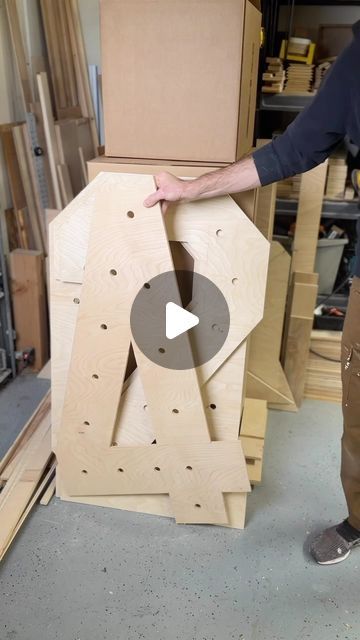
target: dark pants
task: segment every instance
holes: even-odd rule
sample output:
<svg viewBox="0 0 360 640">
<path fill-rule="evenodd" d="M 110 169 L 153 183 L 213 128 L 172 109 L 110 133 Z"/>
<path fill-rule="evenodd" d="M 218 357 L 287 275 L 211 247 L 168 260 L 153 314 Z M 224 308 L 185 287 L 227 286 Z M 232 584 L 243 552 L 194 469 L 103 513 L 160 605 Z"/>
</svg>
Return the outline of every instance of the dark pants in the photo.
<svg viewBox="0 0 360 640">
<path fill-rule="evenodd" d="M 351 289 L 348 308 L 344 326 L 342 344 L 342 375 L 344 431 L 342 439 L 342 453 L 341 478 L 349 512 L 349 521 L 355 528 L 360 529 L 360 278 L 354 278 Z"/>
</svg>

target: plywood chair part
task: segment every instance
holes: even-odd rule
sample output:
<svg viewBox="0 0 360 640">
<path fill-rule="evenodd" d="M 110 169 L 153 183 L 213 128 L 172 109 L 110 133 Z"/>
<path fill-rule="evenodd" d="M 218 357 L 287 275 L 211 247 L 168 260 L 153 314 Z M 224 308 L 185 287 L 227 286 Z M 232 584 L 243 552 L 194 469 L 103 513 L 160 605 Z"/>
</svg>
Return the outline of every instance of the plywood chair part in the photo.
<svg viewBox="0 0 360 640">
<path fill-rule="evenodd" d="M 145 209 L 141 202 L 154 185 L 152 176 L 107 173 L 99 175 L 51 224 L 51 285 L 53 344 L 52 361 L 54 442 L 59 463 L 60 486 L 63 496 L 124 496 L 129 500 L 130 494 L 170 495 L 172 510 L 178 522 L 203 522 L 231 524 L 226 494 L 242 494 L 250 490 L 244 457 L 238 437 L 245 356 L 245 338 L 262 317 L 269 244 L 229 197 L 203 202 L 178 205 L 163 219 L 159 208 Z M 194 260 L 194 270 L 208 277 L 222 290 L 230 309 L 231 325 L 227 340 L 216 356 L 195 370 L 176 371 L 157 366 L 141 353 L 132 339 L 129 318 L 131 304 L 139 288 L 156 275 L 174 268 L 168 240 L 182 242 Z M 67 350 L 61 352 L 56 346 L 60 333 L 58 322 L 66 306 L 73 309 L 67 328 Z M 138 367 L 122 387 L 131 341 Z M 76 256 L 72 251 L 75 229 L 79 230 Z M 58 371 L 67 378 L 66 391 L 59 381 Z M 212 414 L 220 416 L 219 421 L 208 419 Z M 104 322 L 109 330 L 98 330 Z M 213 393 L 219 400 L 219 406 L 213 401 Z M 228 416 L 221 424 L 221 412 Z M 174 296 L 178 295 L 174 278 Z"/>
</svg>

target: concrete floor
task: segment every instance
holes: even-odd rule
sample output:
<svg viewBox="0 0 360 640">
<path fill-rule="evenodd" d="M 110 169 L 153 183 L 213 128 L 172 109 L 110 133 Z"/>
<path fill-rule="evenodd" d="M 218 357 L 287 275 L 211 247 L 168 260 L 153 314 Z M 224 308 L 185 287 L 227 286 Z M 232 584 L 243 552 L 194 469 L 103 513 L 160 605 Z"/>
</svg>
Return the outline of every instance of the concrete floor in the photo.
<svg viewBox="0 0 360 640">
<path fill-rule="evenodd" d="M 309 539 L 321 529 L 347 515 L 338 477 L 341 416 L 340 406 L 307 400 L 298 414 L 271 412 L 266 447 L 263 485 L 255 489 L 249 500 L 247 528 L 243 532 L 208 526 L 177 526 L 171 520 L 61 502 L 55 498 L 48 507 L 37 506 L 20 533 L 0 568 L 0 640 L 296 640 L 358 640 L 360 636 L 359 589 L 360 548 L 344 563 L 330 567 L 318 567 L 308 555 Z M 47 382 L 23 377 L 0 392 L 0 445 L 8 441 L 45 391 Z"/>
</svg>

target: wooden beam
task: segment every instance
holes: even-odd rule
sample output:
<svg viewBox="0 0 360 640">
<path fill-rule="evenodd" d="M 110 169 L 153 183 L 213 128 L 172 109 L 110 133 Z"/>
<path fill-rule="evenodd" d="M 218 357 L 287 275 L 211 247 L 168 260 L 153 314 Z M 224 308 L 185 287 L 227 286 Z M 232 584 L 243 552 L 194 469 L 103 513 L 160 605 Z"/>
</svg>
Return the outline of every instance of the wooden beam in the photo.
<svg viewBox="0 0 360 640">
<path fill-rule="evenodd" d="M 19 249 L 10 253 L 9 261 L 13 301 L 14 322 L 16 333 L 16 343 L 18 351 L 32 346 L 35 350 L 35 361 L 33 367 L 38 372 L 45 364 L 48 358 L 48 333 L 45 288 L 44 271 L 44 256 L 40 251 L 23 250 Z"/>
<path fill-rule="evenodd" d="M 326 181 L 328 163 L 327 161 L 302 175 L 301 179 L 300 190 L 292 257 L 291 270 L 293 272 L 313 273 L 314 269 L 318 239 L 322 208 Z"/>
</svg>

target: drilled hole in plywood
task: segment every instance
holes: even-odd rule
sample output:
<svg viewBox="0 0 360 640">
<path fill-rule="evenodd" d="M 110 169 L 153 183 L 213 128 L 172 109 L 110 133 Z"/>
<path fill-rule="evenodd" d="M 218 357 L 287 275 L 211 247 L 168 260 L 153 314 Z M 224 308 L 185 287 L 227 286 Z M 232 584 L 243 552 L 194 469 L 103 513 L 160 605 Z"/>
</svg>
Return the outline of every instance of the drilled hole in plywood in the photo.
<svg viewBox="0 0 360 640">
<path fill-rule="evenodd" d="M 160 471 L 160 467 L 157 466 L 153 469 L 156 471 Z"/>
<path fill-rule="evenodd" d="M 223 231 L 222 229 L 219 229 L 216 231 L 216 235 L 219 237 L 223 236 Z"/>
<path fill-rule="evenodd" d="M 148 405 L 146 403 L 144 406 L 143 404 L 143 409 L 146 411 L 148 409 Z"/>
<path fill-rule="evenodd" d="M 165 349 L 161 347 L 158 349 L 159 353 L 164 354 L 165 353 Z"/>
<path fill-rule="evenodd" d="M 144 288 L 146 289 L 150 289 L 151 287 L 150 282 L 149 284 L 148 282 L 144 284 Z"/>
<path fill-rule="evenodd" d="M 84 469 L 80 472 L 83 474 L 87 474 L 88 472 L 88 471 Z"/>
<path fill-rule="evenodd" d="M 186 467 L 187 470 L 192 470 L 192 466 L 189 465 L 187 466 Z"/>
<path fill-rule="evenodd" d="M 173 415 L 174 414 L 179 414 L 179 410 L 175 408 L 172 410 Z"/>
<path fill-rule="evenodd" d="M 198 503 L 197 502 L 194 506 L 196 507 L 194 508 L 201 508 L 201 505 Z"/>
<path fill-rule="evenodd" d="M 238 277 L 237 279 L 236 277 L 232 279 L 232 283 L 233 285 L 237 285 L 238 283 Z"/>
<path fill-rule="evenodd" d="M 98 380 L 96 379 L 100 379 L 99 378 L 98 374 L 94 374 L 93 373 L 92 378 Z"/>
<path fill-rule="evenodd" d="M 80 299 L 76 297 L 73 299 L 74 304 L 80 304 Z"/>
<path fill-rule="evenodd" d="M 85 421 L 82 423 L 86 426 L 90 426 L 90 422 L 89 421 Z"/>
<path fill-rule="evenodd" d="M 122 468 L 118 468 L 117 471 L 121 473 L 125 472 L 124 471 L 124 469 Z"/>
<path fill-rule="evenodd" d="M 106 324 L 102 323 L 100 326 L 101 329 L 103 330 L 107 330 L 108 326 Z"/>
<path fill-rule="evenodd" d="M 132 219 L 136 216 L 135 215 L 133 211 L 128 211 L 127 213 L 127 217 L 131 219 Z"/>
<path fill-rule="evenodd" d="M 215 410 L 217 408 L 216 405 L 217 404 L 211 403 L 209 406 L 210 409 Z"/>
<path fill-rule="evenodd" d="M 110 275 L 115 276 L 117 275 L 117 271 L 114 269 L 110 269 Z"/>
</svg>

